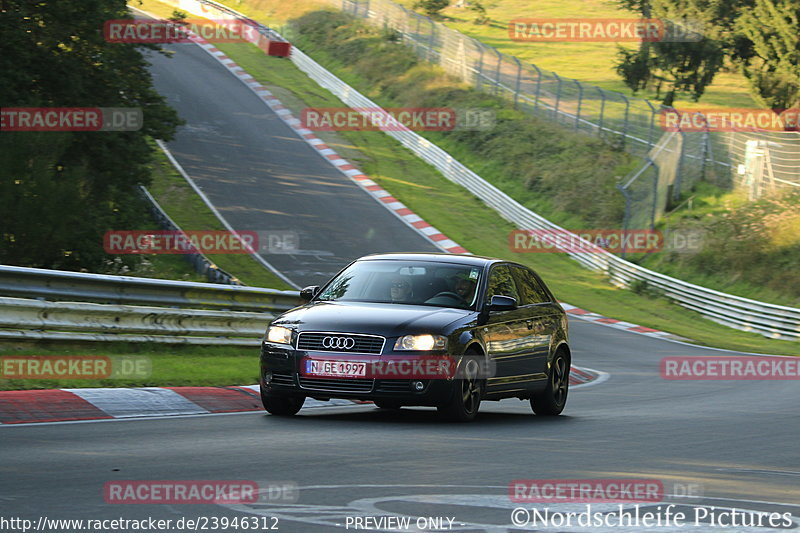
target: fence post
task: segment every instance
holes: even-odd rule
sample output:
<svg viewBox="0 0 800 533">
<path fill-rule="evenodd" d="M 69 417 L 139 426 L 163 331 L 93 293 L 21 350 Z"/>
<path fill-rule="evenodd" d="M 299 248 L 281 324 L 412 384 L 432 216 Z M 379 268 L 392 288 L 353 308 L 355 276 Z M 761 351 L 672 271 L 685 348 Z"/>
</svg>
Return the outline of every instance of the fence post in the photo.
<svg viewBox="0 0 800 533">
<path fill-rule="evenodd" d="M 602 135 L 604 115 L 605 103 L 606 99 L 602 89 L 598 87 L 595 87 L 600 95 L 601 99 L 601 106 L 599 116 L 598 135 Z"/>
<path fill-rule="evenodd" d="M 555 72 L 551 73 L 556 77 L 557 81 L 557 92 L 554 110 L 554 120 L 558 123 L 558 117 L 560 100 L 561 94 L 562 80 L 560 76 L 559 77 Z"/>
<path fill-rule="evenodd" d="M 435 24 L 432 19 L 428 18 L 430 25 L 430 34 L 428 46 L 429 56 L 429 61 L 433 63 L 433 50 L 435 35 Z"/>
<path fill-rule="evenodd" d="M 482 83 L 483 74 L 482 71 L 483 67 L 484 51 L 484 47 L 480 43 L 478 47 L 480 54 L 479 59 L 479 63 L 477 67 L 476 88 L 480 90 Z"/>
<path fill-rule="evenodd" d="M 683 178 L 683 165 L 685 154 L 686 137 L 684 132 L 678 130 L 678 134 L 680 141 L 680 151 L 676 171 L 676 177 L 674 182 L 672 200 L 677 201 L 679 200 L 681 193 Z"/>
<path fill-rule="evenodd" d="M 542 77 L 542 73 L 538 66 L 531 64 L 532 67 L 536 69 L 537 73 L 537 78 L 535 95 L 534 110 L 537 110 L 539 105 L 540 93 Z"/>
<path fill-rule="evenodd" d="M 578 130 L 579 126 L 583 96 L 583 91 L 582 84 L 577 80 L 573 80 L 578 88 L 579 94 L 575 124 L 575 129 Z"/>
<path fill-rule="evenodd" d="M 512 56 L 517 65 L 518 70 L 516 80 L 514 95 L 514 108 L 516 109 L 518 105 L 519 93 L 520 93 L 522 70 L 522 66 L 520 61 L 516 56 Z"/>
<path fill-rule="evenodd" d="M 493 48 L 494 52 L 498 55 L 498 62 L 496 71 L 495 76 L 495 95 L 498 95 L 500 90 L 500 75 L 502 63 L 502 54 L 498 49 Z"/>
<path fill-rule="evenodd" d="M 624 147 L 626 143 L 628 126 L 629 124 L 629 117 L 630 103 L 628 99 L 625 95 L 620 94 L 625 101 L 625 105 L 626 105 L 622 131 L 622 146 Z"/>
<path fill-rule="evenodd" d="M 652 139 L 654 128 L 654 122 L 656 113 L 657 113 L 655 108 L 648 99 L 644 100 L 651 109 L 651 113 L 649 130 L 647 139 L 648 143 L 648 150 L 653 147 L 653 143 Z"/>
<path fill-rule="evenodd" d="M 651 231 L 655 229 L 655 222 L 657 210 L 658 198 L 658 189 L 660 173 L 659 168 L 656 162 L 649 157 L 647 157 L 647 161 L 652 164 L 654 170 L 653 185 L 653 197 L 650 228 Z"/>
<path fill-rule="evenodd" d="M 625 259 L 627 253 L 625 243 L 630 220 L 630 205 L 631 201 L 630 194 L 626 186 L 617 183 L 615 186 L 623 195 L 625 202 L 625 209 L 623 221 L 623 234 L 621 255 L 622 259 Z"/>
</svg>

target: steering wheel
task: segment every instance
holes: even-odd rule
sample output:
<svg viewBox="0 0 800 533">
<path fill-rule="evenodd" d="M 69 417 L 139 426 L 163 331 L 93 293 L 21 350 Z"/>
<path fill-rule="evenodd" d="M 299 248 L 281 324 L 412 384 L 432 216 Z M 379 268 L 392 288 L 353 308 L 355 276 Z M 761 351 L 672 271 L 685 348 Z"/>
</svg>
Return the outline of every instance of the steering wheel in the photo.
<svg viewBox="0 0 800 533">
<path fill-rule="evenodd" d="M 455 299 L 461 302 L 466 302 L 466 300 L 458 294 L 453 292 L 447 291 L 442 291 L 427 300 L 428 301 L 435 299 L 439 297 L 447 297 Z"/>
</svg>

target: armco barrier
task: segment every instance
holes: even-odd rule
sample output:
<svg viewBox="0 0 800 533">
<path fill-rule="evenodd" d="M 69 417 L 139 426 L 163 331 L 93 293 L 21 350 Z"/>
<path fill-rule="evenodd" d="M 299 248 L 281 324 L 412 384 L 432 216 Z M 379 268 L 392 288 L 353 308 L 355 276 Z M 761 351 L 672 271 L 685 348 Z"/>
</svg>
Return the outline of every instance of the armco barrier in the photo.
<svg viewBox="0 0 800 533">
<path fill-rule="evenodd" d="M 654 272 L 624 260 L 610 253 L 603 252 L 595 254 L 577 253 L 568 255 L 591 270 L 604 272 L 617 286 L 626 287 L 634 280 L 644 281 L 677 303 L 723 325 L 773 338 L 792 340 L 800 340 L 800 309 L 766 303 L 723 293 L 689 283 Z M 448 179 L 463 186 L 506 219 L 522 229 L 563 229 L 526 208 L 470 170 L 446 152 L 423 137 L 409 130 L 385 132 L 394 138 L 422 159 L 435 167 Z M 294 64 L 321 86 L 327 89 L 350 107 L 374 109 L 380 107 L 325 69 L 294 46 L 290 57 Z M 251 20 L 229 8 L 208 0 L 177 0 L 182 8 L 200 16 L 214 17 L 222 13 Z M 262 32 L 276 33 L 262 25 Z"/>
<path fill-rule="evenodd" d="M 272 289 L 131 277 L 82 273 L 0 265 L 0 295 L 23 298 L 36 298 L 55 301 L 86 302 L 164 306 L 169 307 L 218 309 L 278 313 L 300 305 L 299 293 L 295 291 L 283 291 Z"/>
<path fill-rule="evenodd" d="M 69 302 L 50 302 L 27 299 L 0 297 L 0 339 L 13 340 L 36 340 L 146 342 L 205 345 L 233 345 L 256 346 L 274 316 L 266 313 L 172 309 L 168 308 Z"/>
</svg>

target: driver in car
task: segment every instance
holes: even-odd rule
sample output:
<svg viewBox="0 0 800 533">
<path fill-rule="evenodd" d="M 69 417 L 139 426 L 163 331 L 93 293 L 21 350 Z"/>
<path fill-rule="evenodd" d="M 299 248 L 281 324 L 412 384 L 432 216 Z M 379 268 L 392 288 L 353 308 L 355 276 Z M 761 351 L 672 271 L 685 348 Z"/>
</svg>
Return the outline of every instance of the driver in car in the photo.
<svg viewBox="0 0 800 533">
<path fill-rule="evenodd" d="M 471 302 L 474 291 L 476 286 L 474 281 L 462 277 L 458 277 L 455 282 L 454 287 L 454 292 L 457 294 L 467 303 Z"/>
</svg>

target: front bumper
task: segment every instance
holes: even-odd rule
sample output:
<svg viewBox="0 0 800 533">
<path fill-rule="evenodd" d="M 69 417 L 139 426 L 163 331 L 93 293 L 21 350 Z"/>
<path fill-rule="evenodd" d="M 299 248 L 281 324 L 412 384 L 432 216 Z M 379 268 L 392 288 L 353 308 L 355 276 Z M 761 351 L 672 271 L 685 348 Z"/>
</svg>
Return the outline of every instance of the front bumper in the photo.
<svg viewBox="0 0 800 533">
<path fill-rule="evenodd" d="M 261 364 L 260 381 L 262 394 L 285 394 L 303 396 L 324 400 L 335 398 L 371 401 L 378 400 L 395 401 L 405 405 L 436 406 L 445 403 L 452 397 L 454 379 L 419 379 L 415 377 L 408 379 L 360 378 L 338 378 L 307 376 L 301 368 L 303 359 L 317 355 L 326 358 L 334 358 L 338 360 L 345 360 L 352 358 L 351 354 L 343 353 L 339 354 L 330 352 L 320 353 L 300 351 L 291 347 L 264 342 L 261 351 Z M 416 382 L 422 382 L 422 389 L 417 391 Z M 379 361 L 381 355 L 374 355 L 369 357 Z M 364 356 L 359 356 L 358 360 L 364 360 Z"/>
</svg>

